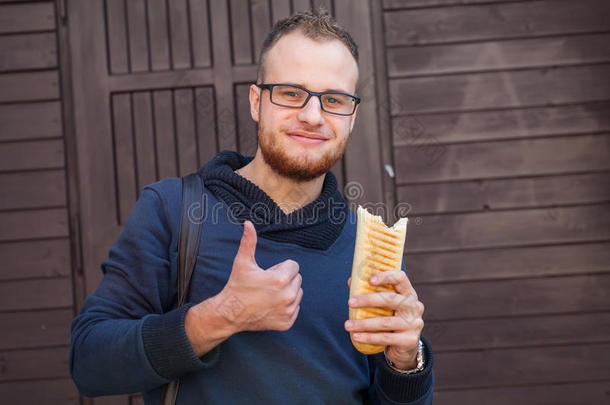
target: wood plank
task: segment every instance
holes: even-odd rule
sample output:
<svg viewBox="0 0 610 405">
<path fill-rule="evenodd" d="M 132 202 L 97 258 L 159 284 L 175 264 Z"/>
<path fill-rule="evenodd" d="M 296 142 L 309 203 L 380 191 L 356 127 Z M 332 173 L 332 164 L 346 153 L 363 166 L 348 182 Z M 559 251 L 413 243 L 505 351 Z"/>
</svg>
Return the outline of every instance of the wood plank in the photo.
<svg viewBox="0 0 610 405">
<path fill-rule="evenodd" d="M 252 119 L 250 112 L 249 94 L 250 88 L 250 84 L 241 84 L 235 86 L 235 94 L 237 113 L 237 130 L 239 142 L 238 152 L 246 156 L 254 156 L 258 146 L 257 124 Z"/>
<path fill-rule="evenodd" d="M 435 389 L 443 390 L 450 389 L 463 389 L 471 387 L 488 387 L 532 384 L 588 382 L 592 380 L 598 380 L 610 379 L 610 344 L 593 345 L 521 348 L 515 349 L 488 351 L 479 351 L 456 353 L 443 353 L 435 354 Z M 464 364 L 468 364 L 468 373 L 464 371 Z"/>
<path fill-rule="evenodd" d="M 467 281 L 493 279 L 502 279 L 520 277 L 537 277 L 605 272 L 610 272 L 610 242 L 567 245 L 513 248 L 484 250 L 407 254 L 404 259 L 408 269 L 409 277 L 414 284 L 456 281 Z"/>
<path fill-rule="evenodd" d="M 153 71 L 168 70 L 170 66 L 168 29 L 167 24 L 168 21 L 166 3 L 164 0 L 148 0 L 147 4 L 148 8 L 148 24 L 150 43 L 150 49 L 151 67 Z"/>
<path fill-rule="evenodd" d="M 610 201 L 610 172 L 583 174 L 495 180 L 478 180 L 472 181 L 399 186 L 397 190 L 398 201 L 409 202 L 411 209 L 409 215 L 477 211 L 499 209 L 571 205 L 597 203 Z M 571 190 L 567 194 L 564 190 Z"/>
<path fill-rule="evenodd" d="M 60 168 L 64 167 L 64 153 L 63 142 L 60 138 L 59 140 L 47 140 L 19 142 L 0 143 L 0 171 L 31 170 L 35 169 Z"/>
<path fill-rule="evenodd" d="M 198 149 L 195 124 L 195 117 L 194 94 L 193 89 L 182 89 L 174 91 L 174 100 L 176 123 L 176 143 L 179 159 L 179 175 L 183 176 L 198 170 Z"/>
<path fill-rule="evenodd" d="M 64 309 L 62 310 L 54 310 L 27 312 L 16 312 L 0 313 L 0 320 L 3 326 L 3 332 L 0 336 L 0 350 L 34 348 L 48 346 L 70 345 L 70 323 L 74 315 L 72 309 Z"/>
<path fill-rule="evenodd" d="M 29 4 L 10 4 L 0 6 L 0 34 L 24 32 L 42 31 L 55 30 L 55 19 L 54 6 L 53 2 L 38 2 Z"/>
<path fill-rule="evenodd" d="M 137 156 L 136 169 L 137 176 L 136 183 L 136 188 L 138 196 L 144 186 L 157 181 L 153 124 L 151 92 L 139 92 L 133 94 L 132 100 L 133 104 L 134 135 L 135 149 L 135 156 Z"/>
<path fill-rule="evenodd" d="M 390 81 L 391 110 L 393 115 L 457 111 L 462 110 L 506 108 L 510 107 L 537 106 L 607 100 L 608 96 L 606 89 L 610 88 L 610 65 L 596 65 L 592 66 L 560 67 L 562 68 L 469 74 L 405 79 L 395 79 Z"/>
<path fill-rule="evenodd" d="M 610 313 L 587 313 L 520 317 L 446 321 L 426 321 L 424 334 L 433 344 L 435 353 L 448 351 L 482 350 L 526 346 L 543 346 L 565 344 L 580 344 L 608 342 L 610 334 Z"/>
<path fill-rule="evenodd" d="M 389 48 L 387 52 L 388 69 L 390 77 L 457 73 L 491 70 L 524 68 L 533 67 L 555 67 L 563 65 L 608 62 L 610 58 L 610 34 L 592 34 L 585 35 L 562 37 L 539 38 L 446 45 L 436 45 L 412 47 Z"/>
<path fill-rule="evenodd" d="M 112 98 L 113 134 L 116 187 L 116 191 L 118 198 L 118 223 L 122 225 L 127 219 L 137 199 L 138 192 L 136 182 L 137 177 L 136 172 L 137 158 L 134 153 L 133 135 L 132 108 L 131 98 L 130 94 L 114 94 Z"/>
<path fill-rule="evenodd" d="M 214 74 L 213 70 L 206 68 L 201 69 L 183 70 L 170 70 L 155 72 L 145 72 L 132 75 L 116 75 L 108 77 L 107 82 L 108 87 L 111 92 L 128 92 L 141 91 L 162 90 L 189 87 L 195 85 L 210 85 L 214 84 Z"/>
<path fill-rule="evenodd" d="M 153 94 L 153 112 L 155 131 L 155 138 L 157 155 L 156 158 L 159 178 L 173 177 L 177 176 L 177 158 L 174 131 L 173 99 L 171 91 L 155 91 Z"/>
<path fill-rule="evenodd" d="M 54 138 L 62 136 L 63 131 L 62 126 L 61 105 L 59 101 L 48 101 L 50 102 L 27 103 L 17 103 L 0 105 L 0 134 L 0 141 L 23 140 L 34 138 Z M 36 116 L 36 120 L 31 118 Z"/>
<path fill-rule="evenodd" d="M 147 40 L 146 13 L 146 6 L 144 0 L 131 0 L 125 2 L 127 16 L 129 47 L 131 72 L 142 72 L 149 71 L 149 53 Z"/>
<path fill-rule="evenodd" d="M 72 288 L 70 278 L 53 278 L 51 279 L 25 280 L 23 281 L 7 281 L 0 283 L 0 306 L 3 312 L 12 311 L 33 310 L 37 310 L 57 308 L 66 308 L 72 306 Z"/>
<path fill-rule="evenodd" d="M 0 188 L 3 192 L 0 196 L 0 210 L 38 208 L 43 207 L 66 206 L 66 182 L 64 170 L 52 170 L 50 171 L 24 172 L 0 174 Z"/>
<path fill-rule="evenodd" d="M 212 63 L 211 58 L 211 52 L 210 43 L 211 39 L 210 30 L 210 25 L 208 11 L 208 4 L 207 0 L 189 0 L 189 13 L 191 32 L 193 59 L 193 63 L 194 67 L 211 67 Z"/>
<path fill-rule="evenodd" d="M 351 201 L 355 203 L 385 203 L 385 198 L 382 179 L 386 175 L 383 171 L 384 164 L 381 160 L 383 153 L 380 141 L 378 104 L 375 84 L 377 80 L 372 36 L 373 28 L 371 20 L 368 16 L 372 13 L 371 2 L 364 1 L 334 0 L 334 8 L 335 16 L 352 34 L 354 39 L 359 46 L 360 58 L 359 68 L 361 80 L 359 84 L 359 94 L 366 102 L 359 106 L 357 122 L 351 135 L 350 144 L 345 153 L 345 182 L 357 181 L 367 193 Z M 364 81 L 373 85 L 362 85 Z"/>
<path fill-rule="evenodd" d="M 291 0 L 292 2 L 292 12 L 294 13 L 300 11 L 311 10 L 311 5 L 312 5 L 310 0 Z"/>
<path fill-rule="evenodd" d="M 394 153 L 397 184 L 408 183 L 492 178 L 497 177 L 545 175 L 560 173 L 595 171 L 602 171 L 610 169 L 610 162 L 608 158 L 610 150 L 610 135 L 599 135 L 585 136 L 577 136 L 522 140 L 474 143 L 444 145 L 433 143 L 416 146 L 395 148 Z"/>
<path fill-rule="evenodd" d="M 107 0 L 104 2 L 106 17 L 106 27 L 107 48 L 110 72 L 114 74 L 121 74 L 130 72 L 129 62 L 128 45 L 127 35 L 128 30 L 126 26 L 126 7 L 123 0 Z"/>
<path fill-rule="evenodd" d="M 71 270 L 70 242 L 68 238 L 61 239 L 4 243 L 0 243 L 0 261 L 9 265 L 8 270 L 0 271 L 0 281 L 15 279 L 40 278 L 47 277 L 69 277 Z"/>
<path fill-rule="evenodd" d="M 191 67 L 191 47 L 189 25 L 189 19 L 187 9 L 187 0 L 176 0 L 168 2 L 170 33 L 170 45 L 171 63 L 172 69 L 186 69 Z"/>
<path fill-rule="evenodd" d="M 288 18 L 291 14 L 291 6 L 290 1 L 284 0 L 271 0 L 272 14 L 272 23 L 274 23 L 281 19 Z"/>
<path fill-rule="evenodd" d="M 509 2 L 498 4 L 488 4 L 451 7 L 394 11 L 385 13 L 386 43 L 390 46 L 497 39 L 504 39 L 548 35 L 602 31 L 610 29 L 610 8 L 605 0 L 561 1 L 543 1 Z"/>
<path fill-rule="evenodd" d="M 417 290 L 419 298 L 426 306 L 425 321 L 507 317 L 511 316 L 576 313 L 600 311 L 609 311 L 610 307 L 607 292 L 610 287 L 610 273 L 546 278 L 484 281 L 426 285 L 418 285 Z"/>
<path fill-rule="evenodd" d="M 586 134 L 604 132 L 610 132 L 610 102 L 599 102 L 590 104 L 498 110 L 395 117 L 392 121 L 394 146 L 403 146 L 416 145 L 434 141 L 440 143 L 500 139 L 529 138 L 539 136 L 566 135 L 571 134 Z"/>
<path fill-rule="evenodd" d="M 45 209 L 22 211 L 16 211 L 0 212 L 0 223 L 4 224 L 0 231 L 0 241 L 9 241 L 39 238 L 52 238 L 69 236 L 69 230 L 67 220 L 67 210 L 64 208 L 53 208 L 51 209 Z"/>
<path fill-rule="evenodd" d="M 253 62 L 252 57 L 252 48 L 251 27 L 249 11 L 249 7 L 244 7 L 243 1 L 239 0 L 230 0 L 229 5 L 230 23 L 232 35 L 231 34 L 233 55 L 233 62 L 235 65 L 246 64 L 250 64 Z"/>
<path fill-rule="evenodd" d="M 487 182 L 482 182 L 487 189 L 488 205 L 491 209 L 498 208 L 504 209 L 517 206 L 524 207 L 530 207 L 553 204 L 558 205 L 584 203 L 593 203 L 610 201 L 610 173 L 604 172 L 591 174 L 547 177 L 518 180 L 502 180 Z M 565 193 L 565 190 L 570 190 L 570 193 Z M 563 193 L 556 191 L 563 189 Z"/>
<path fill-rule="evenodd" d="M 237 140 L 234 108 L 235 104 L 233 95 L 232 59 L 230 45 L 231 41 L 230 28 L 228 23 L 230 16 L 227 2 L 210 2 L 210 14 L 215 17 L 211 20 L 213 44 L 214 76 L 215 100 L 217 116 L 216 122 L 218 145 L 221 150 L 236 150 L 237 144 Z"/>
<path fill-rule="evenodd" d="M 12 382 L 20 380 L 29 380 L 49 378 L 60 378 L 69 377 L 69 347 L 61 347 L 59 348 L 42 348 L 30 350 L 25 350 L 0 352 L 0 363 L 3 371 L 0 375 L 0 381 L 8 381 Z"/>
<path fill-rule="evenodd" d="M 4 36 L 0 36 L 0 49 L 2 49 L 2 53 L 0 53 L 0 72 L 6 71 L 36 69 L 53 68 L 57 66 L 57 54 L 55 33 L 36 33 L 30 34 Z"/>
<path fill-rule="evenodd" d="M 406 248 L 408 252 L 429 251 L 521 246 L 532 244 L 549 244 L 606 240 L 610 238 L 610 203 L 586 206 L 476 213 L 470 214 L 440 215 L 424 217 L 420 223 L 410 227 Z"/>
<path fill-rule="evenodd" d="M 9 382 L 0 383 L 0 396 L 8 403 L 14 405 L 49 404 L 76 405 L 80 404 L 80 397 L 78 391 L 73 382 L 70 378 L 61 378 L 63 379 L 45 380 L 32 380 Z"/>
<path fill-rule="evenodd" d="M 260 58 L 259 57 L 263 42 L 267 33 L 270 29 L 272 25 L 271 16 L 270 4 L 268 0 L 252 0 L 250 4 L 252 21 L 255 21 L 252 27 L 252 40 L 254 48 L 254 63 L 258 63 Z M 252 78 L 253 82 L 257 78 Z"/>
<path fill-rule="evenodd" d="M 610 389 L 610 382 L 603 381 L 598 382 L 568 383 L 514 387 L 499 387 L 479 389 L 435 390 L 434 403 L 438 405 L 468 405 L 478 403 L 500 405 L 512 405 L 526 401 L 538 405 L 563 405 L 586 404 L 604 404 L 608 399 L 608 393 Z"/>
<path fill-rule="evenodd" d="M 51 100 L 59 98 L 59 80 L 57 70 L 51 71 L 41 71 L 21 73 L 6 73 L 0 75 L 0 88 L 3 90 L 0 93 L 0 102 L 14 102 L 44 100 Z"/>
<path fill-rule="evenodd" d="M 505 2 L 508 0 L 383 0 L 383 8 L 387 10 L 403 8 L 401 9 L 415 8 L 430 7 L 446 5 L 465 4 L 487 3 L 498 2 Z"/>
<path fill-rule="evenodd" d="M 195 89 L 195 100 L 196 122 L 197 134 L 198 154 L 198 168 L 209 161 L 219 152 L 217 143 L 216 132 L 216 126 L 215 117 L 216 117 L 213 88 L 203 87 Z"/>
</svg>

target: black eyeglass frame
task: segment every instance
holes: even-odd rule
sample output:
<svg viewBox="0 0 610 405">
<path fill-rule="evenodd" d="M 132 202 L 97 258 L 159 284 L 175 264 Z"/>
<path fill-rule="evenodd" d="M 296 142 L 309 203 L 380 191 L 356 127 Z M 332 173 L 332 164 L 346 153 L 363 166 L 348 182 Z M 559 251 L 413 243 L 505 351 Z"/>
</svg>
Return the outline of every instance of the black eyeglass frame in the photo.
<svg viewBox="0 0 610 405">
<path fill-rule="evenodd" d="M 269 90 L 270 100 L 273 104 L 288 108 L 302 108 L 306 106 L 312 96 L 317 96 L 319 100 L 322 111 L 335 115 L 344 116 L 350 116 L 354 114 L 358 105 L 361 101 L 360 98 L 351 94 L 337 91 L 315 92 L 309 90 L 301 86 L 293 84 L 283 83 L 268 83 L 258 84 L 257 82 L 256 86 L 263 90 Z M 308 95 L 304 102 L 301 106 L 288 106 L 274 102 L 272 96 L 273 88 L 277 86 L 288 86 L 300 89 L 308 93 Z M 330 94 L 338 94 L 351 97 L 355 100 L 353 109 L 351 113 L 339 113 L 326 110 L 321 97 Z"/>
</svg>

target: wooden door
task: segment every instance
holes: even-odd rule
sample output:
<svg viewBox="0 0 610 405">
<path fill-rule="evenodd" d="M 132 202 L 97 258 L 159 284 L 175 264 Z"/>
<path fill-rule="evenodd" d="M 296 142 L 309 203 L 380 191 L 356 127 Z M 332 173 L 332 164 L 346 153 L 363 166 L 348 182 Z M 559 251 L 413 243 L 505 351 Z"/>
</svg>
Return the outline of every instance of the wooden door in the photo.
<svg viewBox="0 0 610 405">
<path fill-rule="evenodd" d="M 75 130 L 80 206 L 82 254 L 86 293 L 91 293 L 101 280 L 100 264 L 107 256 L 109 248 L 116 239 L 143 187 L 161 178 L 184 175 L 195 170 L 221 150 L 236 150 L 244 154 L 253 154 L 256 149 L 256 127 L 249 116 L 248 87 L 256 79 L 256 65 L 262 40 L 274 20 L 290 15 L 293 11 L 323 5 L 351 30 L 360 46 L 362 93 L 364 100 L 346 157 L 334 170 L 342 185 L 355 180 L 359 184 L 355 200 L 383 202 L 381 151 L 377 129 L 375 73 L 373 59 L 373 24 L 368 0 L 289 1 L 231 0 L 94 0 L 69 2 L 68 9 Z M 108 397 L 94 402 L 125 404 L 128 397 Z"/>
</svg>

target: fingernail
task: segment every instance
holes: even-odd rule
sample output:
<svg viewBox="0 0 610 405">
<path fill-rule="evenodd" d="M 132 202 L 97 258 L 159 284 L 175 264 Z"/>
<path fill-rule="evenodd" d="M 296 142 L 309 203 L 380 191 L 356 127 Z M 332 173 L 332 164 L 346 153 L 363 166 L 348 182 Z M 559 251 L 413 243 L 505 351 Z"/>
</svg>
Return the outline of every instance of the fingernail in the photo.
<svg viewBox="0 0 610 405">
<path fill-rule="evenodd" d="M 374 276 L 370 278 L 370 282 L 372 283 L 376 283 L 378 281 L 378 277 L 376 276 Z"/>
<path fill-rule="evenodd" d="M 356 300 L 355 298 L 351 298 L 350 300 L 349 298 L 348 305 L 350 305 L 352 306 L 356 304 Z"/>
<path fill-rule="evenodd" d="M 353 326 L 353 322 L 351 321 L 347 321 L 346 323 L 346 327 L 348 328 L 352 328 Z"/>
<path fill-rule="evenodd" d="M 353 336 L 353 337 L 355 340 L 359 340 L 361 337 L 362 336 L 358 333 L 354 333 Z"/>
</svg>

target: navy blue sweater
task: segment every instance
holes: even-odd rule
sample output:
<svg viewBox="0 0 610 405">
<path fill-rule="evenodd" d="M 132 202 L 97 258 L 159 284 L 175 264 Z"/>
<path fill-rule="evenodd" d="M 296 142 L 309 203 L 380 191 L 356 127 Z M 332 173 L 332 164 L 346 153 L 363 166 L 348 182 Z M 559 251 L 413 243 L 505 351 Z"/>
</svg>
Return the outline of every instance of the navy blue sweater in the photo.
<svg viewBox="0 0 610 405">
<path fill-rule="evenodd" d="M 105 276 L 94 294 L 87 298 L 80 313 L 72 322 L 71 375 L 82 393 L 89 396 L 142 392 L 147 404 L 158 404 L 162 385 L 176 378 L 182 378 L 177 404 L 353 404 L 364 403 L 424 405 L 432 403 L 432 353 L 426 340 L 426 368 L 414 375 L 402 375 L 388 368 L 382 355 L 366 356 L 356 351 L 343 325 L 348 316 L 346 279 L 350 276 L 357 220 L 338 193 L 334 176 L 328 173 L 321 197 L 300 211 L 300 215 L 284 215 L 270 198 L 253 184 L 232 172 L 249 161 L 234 153 L 223 152 L 201 169 L 206 185 L 206 206 L 200 247 L 187 306 L 176 309 L 177 239 L 180 221 L 181 181 L 175 178 L 163 180 L 144 189 L 109 257 L 101 266 Z M 298 318 L 289 331 L 240 332 L 200 358 L 193 352 L 184 329 L 184 316 L 189 307 L 219 293 L 227 281 L 243 230 L 242 219 L 252 219 L 259 235 L 255 259 L 261 268 L 266 268 L 288 258 L 299 263 L 304 293 Z M 239 302 L 227 304 L 224 309 L 239 310 Z M 252 206 L 258 206 L 258 213 L 254 216 Z"/>
</svg>

